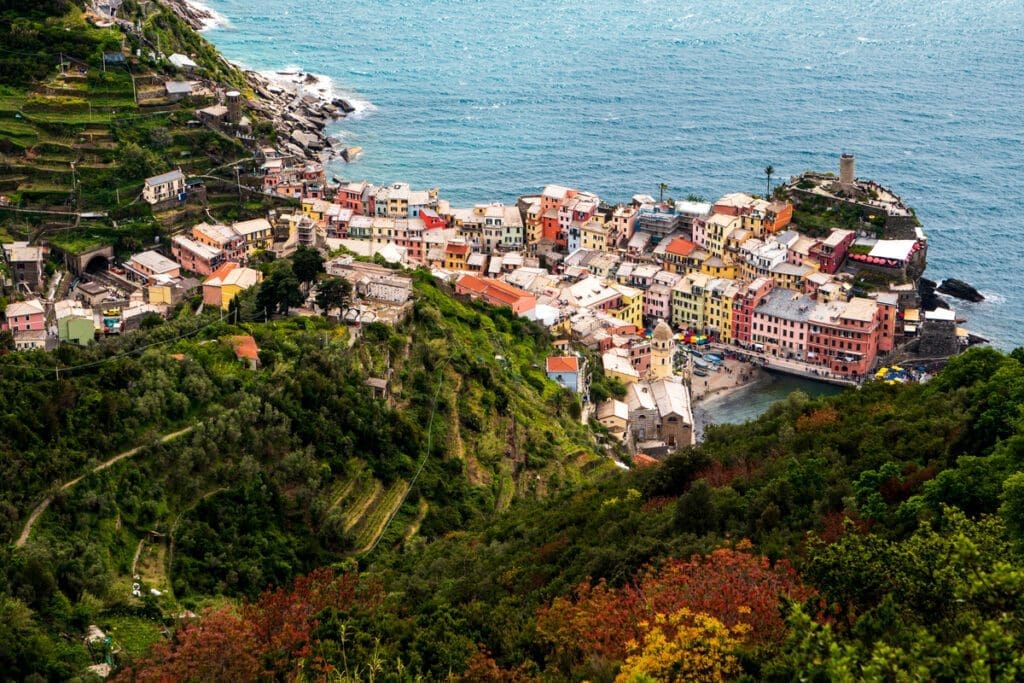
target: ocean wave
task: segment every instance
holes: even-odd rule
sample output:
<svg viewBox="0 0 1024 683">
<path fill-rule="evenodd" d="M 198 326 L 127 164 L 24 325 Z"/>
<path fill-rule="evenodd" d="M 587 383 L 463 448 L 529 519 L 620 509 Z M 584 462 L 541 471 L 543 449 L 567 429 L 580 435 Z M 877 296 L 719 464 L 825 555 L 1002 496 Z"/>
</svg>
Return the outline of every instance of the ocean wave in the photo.
<svg viewBox="0 0 1024 683">
<path fill-rule="evenodd" d="M 348 118 L 360 118 L 376 110 L 376 106 L 368 100 L 337 86 L 334 79 L 326 75 L 305 72 L 302 68 L 294 65 L 289 65 L 280 69 L 258 71 L 260 75 L 267 79 L 270 83 L 279 87 L 288 92 L 302 96 L 310 95 L 328 101 L 335 99 L 345 99 L 354 109 Z"/>
<path fill-rule="evenodd" d="M 201 20 L 202 24 L 200 28 L 200 32 L 204 32 L 218 28 L 231 28 L 231 21 L 224 15 L 200 0 L 185 0 L 188 5 L 194 9 L 197 13 L 206 16 Z"/>
</svg>

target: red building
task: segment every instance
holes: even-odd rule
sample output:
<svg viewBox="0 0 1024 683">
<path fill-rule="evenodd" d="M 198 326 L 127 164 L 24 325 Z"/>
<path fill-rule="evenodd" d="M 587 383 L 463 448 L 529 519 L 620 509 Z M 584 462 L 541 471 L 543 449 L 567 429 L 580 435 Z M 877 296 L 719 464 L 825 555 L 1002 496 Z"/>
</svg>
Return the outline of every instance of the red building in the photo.
<svg viewBox="0 0 1024 683">
<path fill-rule="evenodd" d="M 830 274 L 836 273 L 842 265 L 855 238 L 855 231 L 834 229 L 827 239 L 819 242 L 810 248 L 809 255 L 817 261 L 821 271 Z"/>
<path fill-rule="evenodd" d="M 543 239 L 551 241 L 563 247 L 567 246 L 567 235 L 562 235 L 560 240 L 559 211 L 565 202 L 577 194 L 576 190 L 554 185 L 546 186 L 541 196 L 541 223 Z"/>
<path fill-rule="evenodd" d="M 752 344 L 752 330 L 753 312 L 762 300 L 774 287 L 774 281 L 770 278 L 759 278 L 748 284 L 743 286 L 737 296 L 737 301 L 732 310 L 732 334 L 734 342 L 744 346 Z"/>
<path fill-rule="evenodd" d="M 884 307 L 869 299 L 854 298 L 849 302 L 834 302 L 827 304 L 820 304 L 814 308 L 808 320 L 808 359 L 824 366 L 834 375 L 853 378 L 866 376 L 873 367 L 879 351 L 884 327 Z"/>
<path fill-rule="evenodd" d="M 364 181 L 349 183 L 338 188 L 334 198 L 334 203 L 341 205 L 344 208 L 350 209 L 356 215 L 372 215 L 372 210 L 370 206 L 371 192 L 371 185 Z"/>
<path fill-rule="evenodd" d="M 447 227 L 445 220 L 434 210 L 427 208 L 420 209 L 419 218 L 422 220 L 424 228 L 428 230 L 435 229 L 442 229 Z"/>
</svg>

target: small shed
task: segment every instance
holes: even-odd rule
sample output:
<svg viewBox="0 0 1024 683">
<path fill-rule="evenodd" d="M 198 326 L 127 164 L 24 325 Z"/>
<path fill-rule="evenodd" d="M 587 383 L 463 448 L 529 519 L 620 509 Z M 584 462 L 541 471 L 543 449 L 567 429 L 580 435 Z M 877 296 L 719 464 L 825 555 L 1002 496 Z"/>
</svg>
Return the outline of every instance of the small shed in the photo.
<svg viewBox="0 0 1024 683">
<path fill-rule="evenodd" d="M 231 337 L 230 341 L 237 359 L 242 362 L 247 364 L 250 370 L 256 371 L 260 366 L 259 351 L 258 346 L 254 338 L 250 335 L 239 335 Z"/>
</svg>

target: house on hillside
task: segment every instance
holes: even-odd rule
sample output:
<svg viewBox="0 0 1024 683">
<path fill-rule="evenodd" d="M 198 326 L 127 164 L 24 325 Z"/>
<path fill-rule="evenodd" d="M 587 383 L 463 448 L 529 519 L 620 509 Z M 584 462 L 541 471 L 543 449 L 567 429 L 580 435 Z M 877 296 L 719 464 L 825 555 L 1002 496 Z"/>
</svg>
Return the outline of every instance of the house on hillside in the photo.
<svg viewBox="0 0 1024 683">
<path fill-rule="evenodd" d="M 41 301 L 37 299 L 32 300 L 8 304 L 5 312 L 6 328 L 15 333 L 30 331 L 45 331 L 45 310 Z"/>
<path fill-rule="evenodd" d="M 569 389 L 576 393 L 583 393 L 585 388 L 585 379 L 584 375 L 585 363 L 575 356 L 555 356 L 546 358 L 546 373 L 548 378 Z"/>
<path fill-rule="evenodd" d="M 145 179 L 142 197 L 151 205 L 155 205 L 170 201 L 184 201 L 186 197 L 186 177 L 179 168 L 166 173 Z"/>
<path fill-rule="evenodd" d="M 168 59 L 176 68 L 187 73 L 193 73 L 200 69 L 199 65 L 186 55 L 178 53 L 173 53 Z"/>
<path fill-rule="evenodd" d="M 57 322 L 59 341 L 63 343 L 73 343 L 83 347 L 93 343 L 96 331 L 95 318 L 92 310 L 86 308 L 78 302 L 70 300 L 57 301 L 54 307 L 54 311 Z"/>
<path fill-rule="evenodd" d="M 155 284 L 159 281 L 181 277 L 181 265 L 154 250 L 150 250 L 133 255 L 124 265 L 128 279 L 146 284 Z"/>
<path fill-rule="evenodd" d="M 250 370 L 255 371 L 260 367 L 259 350 L 258 346 L 254 338 L 249 335 L 238 335 L 230 338 L 230 342 L 237 359 L 248 366 Z"/>
<path fill-rule="evenodd" d="M 227 262 L 222 265 L 203 282 L 203 300 L 205 305 L 218 307 L 224 310 L 228 309 L 232 300 L 241 292 L 247 290 L 262 281 L 263 277 L 261 272 L 254 269 L 243 267 L 233 262 Z"/>
<path fill-rule="evenodd" d="M 31 246 L 28 242 L 20 241 L 3 245 L 3 253 L 13 277 L 15 286 L 37 292 L 42 290 L 45 277 L 45 262 L 47 254 L 47 248 L 42 246 Z"/>
<path fill-rule="evenodd" d="M 177 102 L 186 97 L 188 97 L 192 94 L 193 82 L 189 81 L 166 81 L 164 85 L 165 87 L 165 94 L 168 100 L 172 102 Z"/>
</svg>

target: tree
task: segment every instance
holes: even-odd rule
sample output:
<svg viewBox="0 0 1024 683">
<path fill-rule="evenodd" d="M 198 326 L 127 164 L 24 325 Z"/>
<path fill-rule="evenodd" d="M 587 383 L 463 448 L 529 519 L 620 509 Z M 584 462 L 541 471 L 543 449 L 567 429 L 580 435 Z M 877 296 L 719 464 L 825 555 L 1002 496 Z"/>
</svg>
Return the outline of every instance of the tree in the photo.
<svg viewBox="0 0 1024 683">
<path fill-rule="evenodd" d="M 342 278 L 335 277 L 331 277 L 321 281 L 318 285 L 316 299 L 317 306 L 326 313 L 336 308 L 341 308 L 345 306 L 349 300 L 352 290 L 351 283 Z"/>
<path fill-rule="evenodd" d="M 665 681 L 702 681 L 717 682 L 736 677 L 742 670 L 736 654 L 749 627 L 741 622 L 730 628 L 713 617 L 683 608 L 670 615 L 657 614 L 650 629 L 645 633 L 642 642 L 633 642 L 630 649 L 634 651 L 627 659 L 615 682 L 620 683 L 631 683 L 650 680 Z"/>
<path fill-rule="evenodd" d="M 770 164 L 765 167 L 764 172 L 767 178 L 767 182 L 766 199 L 770 198 L 771 194 L 771 177 L 775 171 L 774 167 Z"/>
<path fill-rule="evenodd" d="M 264 311 L 267 317 L 276 313 L 286 314 L 291 307 L 301 304 L 303 300 L 298 279 L 287 260 L 275 265 L 266 279 L 261 284 L 256 297 L 256 307 L 258 311 Z"/>
<path fill-rule="evenodd" d="M 659 184 L 659 204 L 664 200 L 664 192 L 668 190 L 669 186 L 663 182 Z"/>
<path fill-rule="evenodd" d="M 1013 534 L 1018 542 L 1024 542 L 1024 473 L 1018 472 L 1013 474 L 1004 481 L 1002 495 L 1002 505 L 1000 509 L 1000 513 L 1008 530 Z"/>
<path fill-rule="evenodd" d="M 741 624 L 750 627 L 743 632 L 743 641 L 758 644 L 778 643 L 786 631 L 780 613 L 780 596 L 800 600 L 808 599 L 815 593 L 801 583 L 794 569 L 784 559 L 772 566 L 766 558 L 748 552 L 749 542 L 741 542 L 737 549 L 721 548 L 706 556 L 670 560 L 658 568 L 650 567 L 641 572 L 632 583 L 620 588 L 611 588 L 603 580 L 592 587 L 587 581 L 576 589 L 574 599 L 556 598 L 551 605 L 538 611 L 537 628 L 541 638 L 552 644 L 557 665 L 569 670 L 592 656 L 621 661 L 629 654 L 627 642 L 642 642 L 662 614 L 662 631 L 671 639 L 676 626 L 664 623 L 664 615 L 674 615 L 683 610 L 713 618 L 730 629 Z"/>
<path fill-rule="evenodd" d="M 324 259 L 316 249 L 312 249 L 305 246 L 299 246 L 292 258 L 292 268 L 295 275 L 301 284 L 306 284 L 314 282 L 319 274 L 324 272 Z"/>
</svg>

